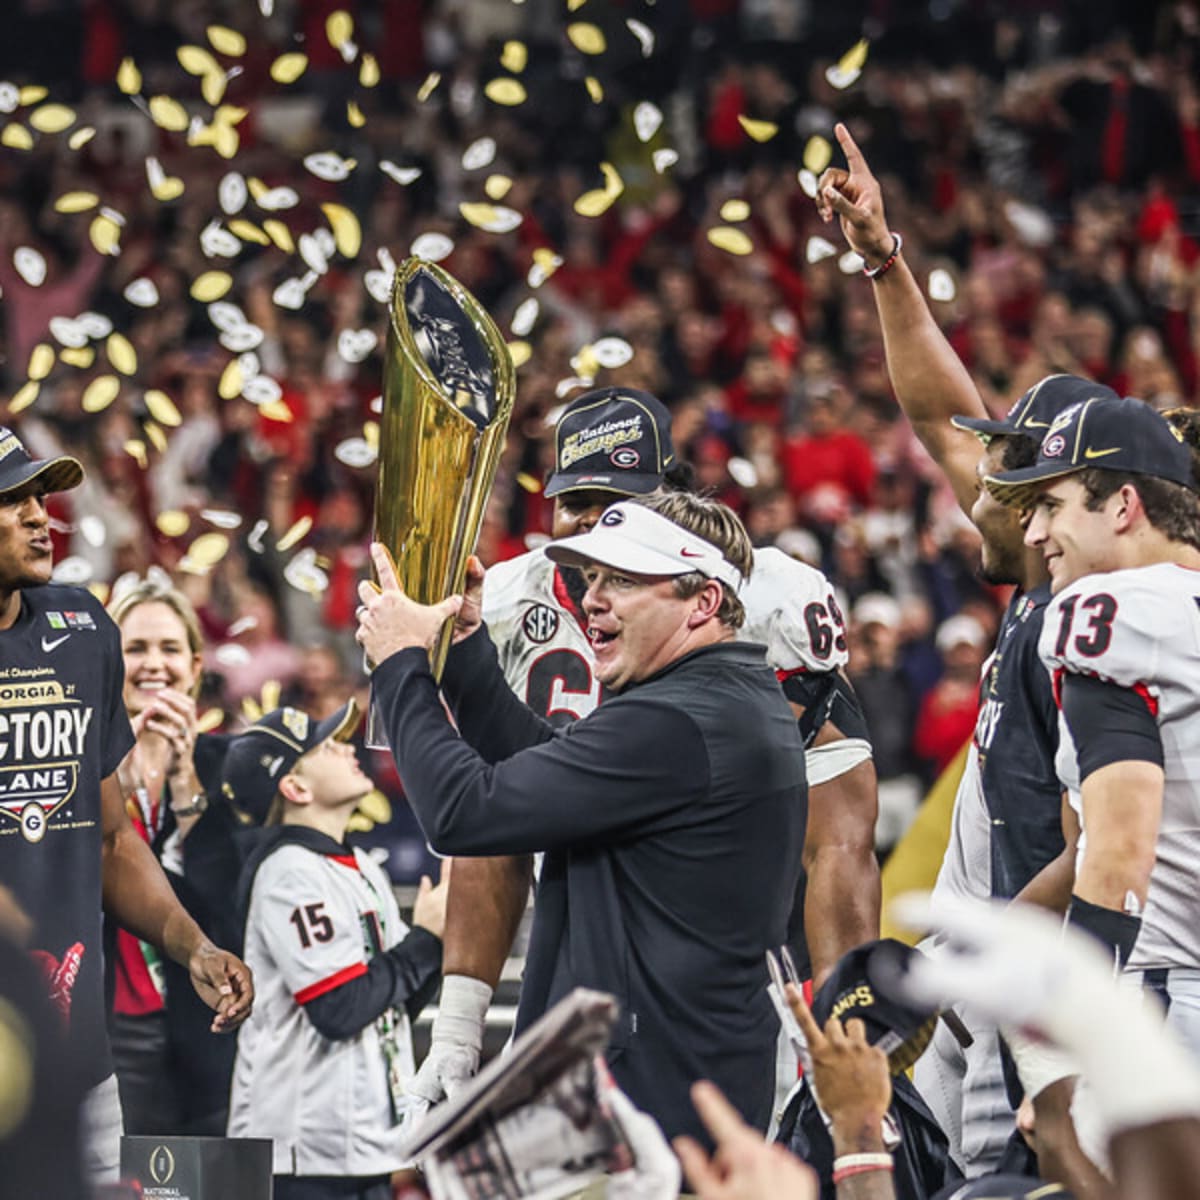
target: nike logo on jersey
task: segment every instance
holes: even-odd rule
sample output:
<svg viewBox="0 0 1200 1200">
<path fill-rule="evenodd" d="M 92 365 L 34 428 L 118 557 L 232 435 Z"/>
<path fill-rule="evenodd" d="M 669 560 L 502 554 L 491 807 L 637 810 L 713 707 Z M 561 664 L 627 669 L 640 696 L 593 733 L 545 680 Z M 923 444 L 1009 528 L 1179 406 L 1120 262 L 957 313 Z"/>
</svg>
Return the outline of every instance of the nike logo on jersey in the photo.
<svg viewBox="0 0 1200 1200">
<path fill-rule="evenodd" d="M 1089 460 L 1097 459 L 1119 452 L 1123 448 L 1119 447 L 1101 450 L 1094 450 L 1089 447 L 1084 450 L 1085 458 Z"/>
<path fill-rule="evenodd" d="M 61 636 L 55 639 L 49 639 L 43 636 L 41 641 L 41 645 L 43 652 L 49 653 L 67 640 L 72 636 L 68 633 Z"/>
</svg>

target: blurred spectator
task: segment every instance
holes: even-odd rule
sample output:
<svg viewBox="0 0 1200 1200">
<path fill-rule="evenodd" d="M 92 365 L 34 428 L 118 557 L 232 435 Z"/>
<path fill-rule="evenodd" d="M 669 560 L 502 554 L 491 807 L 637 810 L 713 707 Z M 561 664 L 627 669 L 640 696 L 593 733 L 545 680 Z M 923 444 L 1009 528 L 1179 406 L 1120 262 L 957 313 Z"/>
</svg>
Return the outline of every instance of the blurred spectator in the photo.
<svg viewBox="0 0 1200 1200">
<path fill-rule="evenodd" d="M 980 672 L 989 642 L 984 629 L 972 616 L 958 615 L 945 620 L 938 628 L 935 643 L 944 665 L 941 677 L 924 699 L 918 713 L 913 750 L 929 764 L 930 782 L 946 767 L 973 733 L 978 712 Z"/>
</svg>

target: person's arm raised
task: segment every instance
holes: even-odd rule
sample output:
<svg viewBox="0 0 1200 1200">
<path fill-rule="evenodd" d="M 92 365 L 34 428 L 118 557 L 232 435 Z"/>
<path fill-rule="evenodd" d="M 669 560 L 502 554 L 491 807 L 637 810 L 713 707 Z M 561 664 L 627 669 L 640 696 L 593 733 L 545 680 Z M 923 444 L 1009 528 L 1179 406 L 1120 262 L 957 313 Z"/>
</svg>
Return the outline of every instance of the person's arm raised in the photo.
<svg viewBox="0 0 1200 1200">
<path fill-rule="evenodd" d="M 901 251 L 892 265 L 871 282 L 883 332 L 888 369 L 897 397 L 916 434 L 945 473 L 963 510 L 969 513 L 977 492 L 976 468 L 984 448 L 973 434 L 955 429 L 950 423 L 951 416 L 989 416 L 971 377 L 938 326 Z M 821 218 L 829 223 L 836 215 L 847 241 L 871 269 L 882 265 L 895 252 L 894 234 L 888 229 L 881 188 L 845 124 L 838 123 L 834 131 L 845 155 L 848 169 L 829 167 L 820 177 L 816 201 Z"/>
</svg>

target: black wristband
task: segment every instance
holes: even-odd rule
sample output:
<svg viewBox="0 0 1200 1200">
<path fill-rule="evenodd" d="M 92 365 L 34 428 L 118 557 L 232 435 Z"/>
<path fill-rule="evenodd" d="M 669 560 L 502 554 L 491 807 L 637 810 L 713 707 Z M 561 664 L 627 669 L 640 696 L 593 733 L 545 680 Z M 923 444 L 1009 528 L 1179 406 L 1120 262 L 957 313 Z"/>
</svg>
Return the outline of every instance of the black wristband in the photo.
<svg viewBox="0 0 1200 1200">
<path fill-rule="evenodd" d="M 1067 913 L 1068 923 L 1095 938 L 1116 955 L 1120 967 L 1124 967 L 1129 960 L 1142 925 L 1141 918 L 1093 904 L 1073 894 Z"/>
</svg>

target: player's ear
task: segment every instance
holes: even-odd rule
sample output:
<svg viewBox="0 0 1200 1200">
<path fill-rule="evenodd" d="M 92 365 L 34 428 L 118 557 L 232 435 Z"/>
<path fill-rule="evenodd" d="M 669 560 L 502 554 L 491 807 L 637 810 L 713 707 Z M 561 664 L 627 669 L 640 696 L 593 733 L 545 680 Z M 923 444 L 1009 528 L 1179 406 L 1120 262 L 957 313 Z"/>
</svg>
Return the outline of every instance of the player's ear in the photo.
<svg viewBox="0 0 1200 1200">
<path fill-rule="evenodd" d="M 279 792 L 289 804 L 306 805 L 311 802 L 311 792 L 301 776 L 294 773 L 289 773 L 280 779 L 278 787 Z"/>
<path fill-rule="evenodd" d="M 693 604 L 687 620 L 688 628 L 696 628 L 715 618 L 720 607 L 723 597 L 722 584 L 710 578 L 696 595 L 692 597 Z"/>
<path fill-rule="evenodd" d="M 1145 507 L 1135 486 L 1131 483 L 1125 483 L 1116 494 L 1118 502 L 1114 510 L 1115 525 L 1118 532 L 1124 532 L 1131 526 L 1136 518 L 1145 513 Z"/>
</svg>

